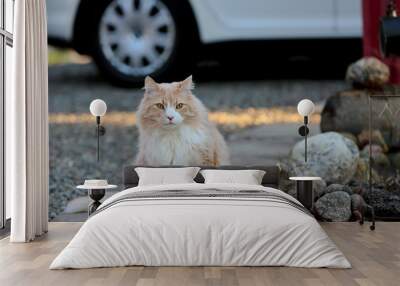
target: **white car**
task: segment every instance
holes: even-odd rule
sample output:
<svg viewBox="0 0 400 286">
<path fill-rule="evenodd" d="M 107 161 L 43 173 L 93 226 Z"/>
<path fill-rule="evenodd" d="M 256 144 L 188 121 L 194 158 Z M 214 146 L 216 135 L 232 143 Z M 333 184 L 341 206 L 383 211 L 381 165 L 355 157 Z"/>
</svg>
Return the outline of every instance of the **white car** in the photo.
<svg viewBox="0 0 400 286">
<path fill-rule="evenodd" d="M 187 72 L 202 51 L 201 47 L 222 43 L 234 44 L 240 42 L 250 43 L 262 40 L 267 40 L 272 43 L 281 42 L 290 45 L 291 40 L 316 43 L 315 40 L 360 40 L 362 32 L 361 0 L 179 0 L 47 0 L 48 20 L 48 33 L 50 43 L 68 45 L 72 47 L 80 53 L 91 55 L 102 72 L 109 78 L 118 84 L 132 84 L 141 82 L 147 74 L 160 79 Z M 239 57 L 246 57 L 245 53 Z"/>
</svg>

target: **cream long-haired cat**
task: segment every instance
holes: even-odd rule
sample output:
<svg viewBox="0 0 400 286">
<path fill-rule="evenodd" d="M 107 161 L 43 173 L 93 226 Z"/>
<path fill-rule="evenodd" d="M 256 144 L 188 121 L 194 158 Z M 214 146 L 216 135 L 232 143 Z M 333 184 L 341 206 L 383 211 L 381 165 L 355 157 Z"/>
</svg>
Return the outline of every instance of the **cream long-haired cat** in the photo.
<svg viewBox="0 0 400 286">
<path fill-rule="evenodd" d="M 137 122 L 140 134 L 139 143 L 139 152 L 136 159 L 136 163 L 140 165 L 195 165 L 193 166 L 210 165 L 215 166 L 229 164 L 228 148 L 222 136 L 213 123 L 208 120 L 208 112 L 205 106 L 192 94 L 193 84 L 191 76 L 181 82 L 165 83 L 158 84 L 151 77 L 146 77 L 145 82 L 145 93 L 137 112 Z"/>
</svg>

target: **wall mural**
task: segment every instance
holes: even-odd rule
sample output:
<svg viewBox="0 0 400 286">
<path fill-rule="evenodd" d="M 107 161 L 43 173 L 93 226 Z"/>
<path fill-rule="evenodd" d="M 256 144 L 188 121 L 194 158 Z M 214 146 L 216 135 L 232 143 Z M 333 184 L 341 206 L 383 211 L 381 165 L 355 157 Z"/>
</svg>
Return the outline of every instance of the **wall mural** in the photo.
<svg viewBox="0 0 400 286">
<path fill-rule="evenodd" d="M 400 98 L 377 97 L 372 100 L 373 136 L 369 139 L 369 93 L 362 89 L 347 90 L 335 83 L 330 91 L 325 83 L 319 92 L 311 93 L 304 82 L 301 89 L 295 83 L 289 91 L 287 83 L 267 83 L 267 87 L 276 84 L 274 89 L 265 91 L 265 85 L 254 82 L 243 83 L 227 82 L 200 82 L 195 88 L 191 77 L 175 82 L 158 83 L 150 77 L 146 78 L 142 88 L 118 89 L 105 84 L 85 98 L 77 94 L 73 100 L 62 95 L 65 90 L 65 79 L 61 76 L 58 83 L 53 77 L 50 87 L 54 95 L 50 97 L 50 151 L 50 218 L 61 218 L 63 214 L 85 213 L 89 203 L 86 190 L 80 190 L 75 187 L 88 179 L 106 179 L 108 183 L 120 187 L 107 190 L 106 197 L 121 190 L 123 167 L 130 165 L 157 166 L 189 166 L 254 165 L 270 166 L 279 165 L 281 172 L 279 189 L 296 197 L 296 184 L 288 177 L 299 176 L 321 177 L 322 180 L 314 182 L 314 211 L 322 220 L 345 221 L 359 219 L 371 213 L 367 204 L 373 206 L 377 217 L 395 219 L 400 217 L 400 133 L 398 121 L 400 116 Z M 298 113 L 297 104 L 306 97 L 316 103 L 316 110 L 309 118 L 308 159 L 305 163 L 305 142 L 298 132 L 298 128 L 304 123 L 304 117 Z M 89 114 L 89 105 L 95 98 L 102 98 L 107 105 L 107 112 L 101 116 L 101 125 L 108 131 L 100 139 L 100 155 L 97 161 L 96 117 Z M 369 152 L 370 140 L 372 148 L 372 170 L 369 176 Z M 75 89 L 84 92 L 86 87 L 71 86 Z M 372 177 L 372 190 L 367 184 Z M 65 113 L 56 113 L 60 109 Z"/>
</svg>

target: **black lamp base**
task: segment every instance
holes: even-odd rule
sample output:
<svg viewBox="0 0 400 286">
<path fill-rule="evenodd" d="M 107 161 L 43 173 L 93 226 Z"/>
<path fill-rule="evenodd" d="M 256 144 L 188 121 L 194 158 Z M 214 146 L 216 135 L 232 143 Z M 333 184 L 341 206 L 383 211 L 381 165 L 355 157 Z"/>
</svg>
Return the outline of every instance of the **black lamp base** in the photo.
<svg viewBox="0 0 400 286">
<path fill-rule="evenodd" d="M 299 127 L 298 131 L 299 135 L 303 136 L 303 137 L 309 134 L 309 128 L 307 126 L 303 125 L 304 126 Z"/>
<path fill-rule="evenodd" d="M 299 128 L 298 130 L 299 134 L 303 137 L 305 137 L 305 161 L 307 164 L 307 137 L 309 133 L 310 132 L 308 126 L 307 128 L 308 122 L 308 116 L 304 116 L 304 125 Z"/>
<path fill-rule="evenodd" d="M 88 209 L 88 213 L 89 217 L 93 212 L 95 212 L 97 209 L 101 204 L 100 200 L 104 197 L 106 189 L 91 189 L 88 191 L 89 197 L 94 201 L 89 205 Z"/>
<path fill-rule="evenodd" d="M 98 127 L 96 129 L 96 135 L 100 136 L 104 136 L 106 132 L 106 130 L 104 126 L 100 125 L 98 125 Z"/>
<path fill-rule="evenodd" d="M 96 128 L 97 146 L 97 162 L 101 161 L 100 160 L 100 137 L 105 135 L 106 131 L 105 127 L 101 125 L 101 120 L 100 116 L 97 116 L 96 119 L 97 126 Z"/>
<path fill-rule="evenodd" d="M 297 183 L 297 198 L 308 210 L 312 211 L 313 209 L 313 199 L 314 201 L 313 194 L 313 181 L 311 180 L 298 180 Z"/>
</svg>

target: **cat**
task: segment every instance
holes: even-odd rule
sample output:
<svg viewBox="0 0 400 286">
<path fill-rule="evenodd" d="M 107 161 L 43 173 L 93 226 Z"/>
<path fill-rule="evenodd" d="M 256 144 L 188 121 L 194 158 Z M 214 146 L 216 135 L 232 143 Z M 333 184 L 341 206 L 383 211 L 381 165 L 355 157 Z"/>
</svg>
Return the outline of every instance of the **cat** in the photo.
<svg viewBox="0 0 400 286">
<path fill-rule="evenodd" d="M 136 165 L 160 166 L 165 165 L 202 166 L 216 166 L 229 164 L 229 152 L 225 140 L 214 124 L 208 120 L 208 111 L 198 98 L 191 93 L 194 87 L 191 75 L 181 82 L 163 83 L 158 83 L 148 76 L 145 79 L 145 92 L 137 111 L 136 115 L 139 132 L 139 150 L 136 159 Z"/>
</svg>

